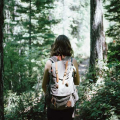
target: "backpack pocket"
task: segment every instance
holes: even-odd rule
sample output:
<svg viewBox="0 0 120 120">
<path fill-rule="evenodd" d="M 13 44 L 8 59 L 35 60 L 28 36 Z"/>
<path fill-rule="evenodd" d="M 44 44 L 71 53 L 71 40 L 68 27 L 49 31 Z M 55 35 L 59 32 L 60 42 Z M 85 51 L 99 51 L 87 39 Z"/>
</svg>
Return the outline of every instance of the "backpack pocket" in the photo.
<svg viewBox="0 0 120 120">
<path fill-rule="evenodd" d="M 53 96 L 51 97 L 51 101 L 50 108 L 61 110 L 59 109 L 66 109 L 67 107 L 67 103 L 70 99 L 70 96 L 72 95 L 67 95 L 69 96 Z M 70 107 L 71 107 L 71 106 L 70 105 Z"/>
</svg>

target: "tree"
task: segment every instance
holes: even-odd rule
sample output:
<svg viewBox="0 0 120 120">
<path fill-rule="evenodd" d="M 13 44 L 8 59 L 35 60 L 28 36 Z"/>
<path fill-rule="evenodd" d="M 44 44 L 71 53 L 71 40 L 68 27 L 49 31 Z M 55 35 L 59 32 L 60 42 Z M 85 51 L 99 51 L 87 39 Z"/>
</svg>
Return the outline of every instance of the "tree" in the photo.
<svg viewBox="0 0 120 120">
<path fill-rule="evenodd" d="M 116 78 L 116 80 L 120 73 L 120 53 L 119 55 L 120 51 L 120 28 L 119 30 L 120 26 L 120 1 L 114 0 L 115 1 L 111 0 L 108 2 L 107 0 L 106 3 L 105 8 L 107 12 L 106 12 L 105 16 L 108 21 L 109 19 L 110 25 L 107 31 L 106 30 L 106 35 L 112 39 L 112 43 L 111 41 L 108 45 L 109 50 L 108 53 L 108 63 L 116 66 L 114 66 L 115 68 Z"/>
<path fill-rule="evenodd" d="M 29 79 L 31 79 L 31 72 L 32 74 L 31 67 L 31 11 L 32 13 L 31 8 L 31 0 L 30 0 L 29 5 L 30 3 L 29 8 Z"/>
<path fill-rule="evenodd" d="M 4 32 L 5 36 L 4 45 L 5 43 L 4 52 L 4 59 L 5 67 L 4 65 L 5 73 L 4 71 L 5 81 L 5 90 L 11 90 L 14 92 L 20 93 L 32 87 L 38 78 L 38 73 L 34 73 L 33 67 L 39 68 L 39 65 L 36 63 L 45 59 L 44 56 L 49 55 L 49 51 L 50 45 L 54 40 L 54 34 L 51 29 L 50 26 L 55 24 L 58 22 L 53 18 L 49 19 L 49 11 L 54 8 L 53 3 L 51 0 L 42 0 L 29 0 L 31 1 L 25 0 L 21 0 L 21 2 L 18 1 L 20 0 L 6 0 L 5 7 L 5 34 Z M 39 69 L 39 74 L 40 72 L 42 77 L 42 69 Z M 32 61 L 38 61 L 36 62 L 30 62 Z M 17 86 L 15 85 L 18 84 Z"/>
<path fill-rule="evenodd" d="M 120 13 L 119 15 L 120 11 L 120 1 L 114 0 L 110 0 L 108 3 L 107 1 L 105 6 L 106 12 L 105 16 L 108 21 L 109 19 L 110 25 L 110 26 L 106 33 L 109 37 L 112 37 L 114 41 L 112 42 L 117 42 L 119 45 L 120 41 L 120 37 L 119 32 L 120 34 L 120 28 L 119 30 L 120 26 Z"/>
<path fill-rule="evenodd" d="M 105 16 L 108 21 L 109 19 L 110 25 L 107 31 L 106 30 L 106 34 L 107 36 L 112 38 L 112 42 L 108 44 L 109 49 L 108 56 L 108 62 L 115 62 L 116 64 L 116 61 L 120 61 L 120 53 L 119 55 L 120 51 L 120 36 L 119 32 L 120 34 L 120 28 L 119 30 L 120 26 L 120 13 L 119 15 L 120 11 L 120 1 L 114 0 L 115 1 L 110 0 L 109 2 L 106 2 L 105 8 L 107 12 L 106 12 Z"/>
<path fill-rule="evenodd" d="M 97 65 L 100 70 L 102 67 L 102 62 L 104 58 L 104 54 L 102 53 L 105 53 L 106 49 L 105 37 L 104 33 L 103 20 L 102 2 L 102 0 L 91 0 L 90 3 L 90 12 L 91 16 L 90 21 L 90 40 L 91 38 L 90 42 L 91 40 L 90 47 L 90 72 L 92 72 L 92 76 L 90 76 L 94 79 L 96 76 L 96 71 Z"/>
<path fill-rule="evenodd" d="M 0 3 L 0 119 L 3 120 L 4 120 L 4 110 L 3 95 L 3 29 L 4 19 L 3 12 L 4 4 L 4 0 L 1 0 Z"/>
</svg>

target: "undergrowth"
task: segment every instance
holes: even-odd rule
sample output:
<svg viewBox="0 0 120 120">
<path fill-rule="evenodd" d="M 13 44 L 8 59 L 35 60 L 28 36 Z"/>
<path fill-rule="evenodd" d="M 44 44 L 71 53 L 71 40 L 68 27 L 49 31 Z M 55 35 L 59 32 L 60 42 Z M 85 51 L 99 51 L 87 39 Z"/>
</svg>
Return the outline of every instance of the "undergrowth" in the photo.
<svg viewBox="0 0 120 120">
<path fill-rule="evenodd" d="M 120 118 L 120 69 L 115 69 L 119 67 L 120 67 L 120 63 L 119 62 L 117 63 L 110 63 L 105 66 L 105 70 L 103 67 L 102 76 L 98 76 L 98 78 L 96 82 L 95 83 L 91 83 L 89 79 L 85 79 L 80 85 L 78 89 L 79 93 L 80 101 L 79 99 L 79 104 L 77 104 L 78 113 L 81 120 L 119 120 Z"/>
</svg>

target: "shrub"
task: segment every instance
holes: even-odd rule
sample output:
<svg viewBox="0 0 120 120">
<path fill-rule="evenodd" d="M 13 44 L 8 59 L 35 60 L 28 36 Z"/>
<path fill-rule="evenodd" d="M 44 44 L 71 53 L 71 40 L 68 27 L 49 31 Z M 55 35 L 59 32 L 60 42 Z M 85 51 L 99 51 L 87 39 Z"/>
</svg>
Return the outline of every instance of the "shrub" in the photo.
<svg viewBox="0 0 120 120">
<path fill-rule="evenodd" d="M 81 104 L 79 109 L 80 109 L 79 113 L 80 115 L 80 119 L 83 120 L 119 120 L 120 118 L 120 76 L 120 72 L 119 70 L 116 77 L 116 67 L 119 66 L 119 63 L 115 63 L 117 64 L 110 64 L 106 65 L 110 68 L 108 68 L 108 71 L 104 71 L 104 76 L 103 74 L 104 79 L 100 82 L 103 82 L 98 84 L 99 83 L 89 85 L 87 89 L 90 89 L 91 86 L 92 88 L 90 92 L 86 94 L 90 94 L 91 92 L 91 99 L 86 99 L 82 100 Z M 85 86 L 86 88 L 86 85 Z"/>
</svg>

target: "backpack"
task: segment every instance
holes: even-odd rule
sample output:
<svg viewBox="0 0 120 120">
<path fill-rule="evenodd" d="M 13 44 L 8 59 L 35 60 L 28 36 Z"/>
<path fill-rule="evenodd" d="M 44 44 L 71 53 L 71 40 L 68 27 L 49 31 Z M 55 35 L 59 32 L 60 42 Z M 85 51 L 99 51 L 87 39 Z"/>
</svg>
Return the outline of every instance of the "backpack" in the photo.
<svg viewBox="0 0 120 120">
<path fill-rule="evenodd" d="M 74 107 L 76 102 L 77 102 L 78 98 L 79 98 L 78 95 L 76 87 L 74 84 L 74 79 L 76 72 L 76 70 L 72 62 L 72 58 L 70 57 L 64 57 L 66 58 L 60 61 L 57 61 L 57 60 L 56 56 L 54 56 L 50 58 L 51 62 L 52 62 L 51 67 L 51 69 L 49 71 L 49 82 L 46 87 L 47 88 L 46 92 L 45 101 L 47 106 L 53 109 L 59 109 L 57 110 L 66 109 L 72 107 Z"/>
</svg>

